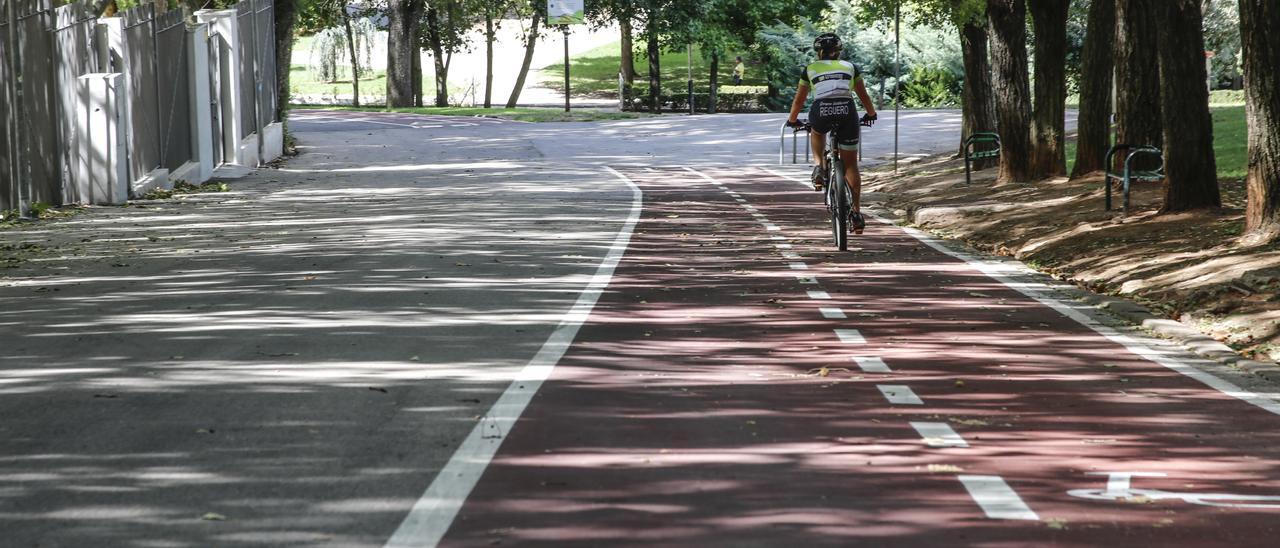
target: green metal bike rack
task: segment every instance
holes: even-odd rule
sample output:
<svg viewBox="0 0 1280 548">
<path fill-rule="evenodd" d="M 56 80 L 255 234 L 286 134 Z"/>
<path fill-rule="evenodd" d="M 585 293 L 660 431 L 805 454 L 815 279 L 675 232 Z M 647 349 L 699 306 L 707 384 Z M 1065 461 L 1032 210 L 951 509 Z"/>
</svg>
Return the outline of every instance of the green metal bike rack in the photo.
<svg viewBox="0 0 1280 548">
<path fill-rule="evenodd" d="M 1165 176 L 1163 172 L 1164 162 L 1162 151 L 1157 147 L 1146 145 L 1116 144 L 1110 148 L 1106 156 L 1105 199 L 1105 210 L 1109 212 L 1112 208 L 1112 180 L 1122 183 L 1123 193 L 1123 207 L 1122 214 L 1127 215 L 1129 211 L 1131 182 L 1136 181 L 1143 181 L 1152 182 L 1164 180 Z M 1154 169 L 1134 169 L 1134 160 L 1141 156 L 1153 157 L 1160 164 Z M 1114 160 L 1117 154 L 1128 150 L 1124 161 L 1122 171 L 1115 171 L 1116 167 Z"/>
<path fill-rule="evenodd" d="M 965 139 L 965 164 L 966 184 L 971 184 L 971 179 L 972 163 L 976 160 L 991 158 L 997 158 L 1000 156 L 1002 147 L 999 135 L 992 132 L 975 132 Z M 977 150 L 977 146 L 994 142 L 996 148 L 985 150 Z"/>
</svg>

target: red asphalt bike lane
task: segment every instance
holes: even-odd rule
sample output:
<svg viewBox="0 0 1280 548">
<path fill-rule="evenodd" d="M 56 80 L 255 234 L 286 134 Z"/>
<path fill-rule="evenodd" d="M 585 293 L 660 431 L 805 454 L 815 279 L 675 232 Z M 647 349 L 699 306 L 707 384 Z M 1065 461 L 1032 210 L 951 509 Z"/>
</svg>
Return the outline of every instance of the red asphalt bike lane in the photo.
<svg viewBox="0 0 1280 548">
<path fill-rule="evenodd" d="M 644 192 L 644 210 L 625 256 L 586 324 L 507 438 L 458 514 L 441 545 L 698 545 L 1091 546 L 1107 544 L 1273 546 L 1279 510 L 1280 476 L 1280 417 L 1151 362 L 892 226 L 873 222 L 845 254 L 833 251 L 821 196 L 762 169 L 701 170 L 728 190 L 690 171 L 672 168 L 623 170 Z M 946 423 L 968 447 L 936 447 L 944 441 L 912 425 Z M 963 478 L 993 478 L 1013 491 L 973 491 Z M 1131 493 L 1112 472 L 1166 474 L 1132 477 Z M 920 401 L 889 403 L 904 385 Z"/>
</svg>

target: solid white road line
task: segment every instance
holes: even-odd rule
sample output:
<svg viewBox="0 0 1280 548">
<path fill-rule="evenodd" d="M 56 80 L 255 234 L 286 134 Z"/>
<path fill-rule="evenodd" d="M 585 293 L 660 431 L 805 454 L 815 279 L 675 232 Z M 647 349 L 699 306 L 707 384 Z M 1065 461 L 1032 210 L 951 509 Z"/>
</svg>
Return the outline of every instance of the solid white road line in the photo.
<svg viewBox="0 0 1280 548">
<path fill-rule="evenodd" d="M 913 391 L 909 386 L 903 385 L 877 385 L 877 387 L 884 396 L 891 404 L 898 405 L 923 405 L 924 403 Z"/>
<path fill-rule="evenodd" d="M 632 193 L 631 208 L 627 218 L 589 283 L 538 352 L 516 376 L 508 387 L 457 449 L 387 542 L 386 547 L 420 547 L 437 545 L 450 527 L 458 512 L 502 443 L 529 403 L 571 344 L 610 281 L 614 271 L 625 253 L 641 212 L 643 201 L 642 191 L 630 179 L 613 169 L 605 168 L 629 187 Z"/>
<path fill-rule="evenodd" d="M 834 308 L 824 307 L 820 308 L 820 312 L 825 319 L 847 319 L 847 315 L 839 308 Z"/>
<path fill-rule="evenodd" d="M 1100 323 L 1069 304 L 1049 296 L 1022 282 L 1015 281 L 1008 275 L 1016 273 L 1032 273 L 1029 269 L 985 260 L 966 253 L 951 250 L 939 240 L 913 228 L 898 226 L 899 229 L 931 248 L 968 264 L 985 275 L 1094 331 L 1107 339 L 1120 345 L 1136 355 L 1197 381 L 1224 394 L 1244 401 L 1274 414 L 1280 415 L 1280 402 L 1255 392 L 1246 390 L 1226 380 L 1199 369 L 1179 359 L 1171 357 L 1111 327 Z M 762 170 L 780 178 L 791 180 L 804 186 L 808 183 L 763 166 Z M 870 213 L 864 209 L 864 215 L 883 223 L 893 225 L 891 221 Z M 1043 284 L 1029 284 L 1042 288 Z"/>
<path fill-rule="evenodd" d="M 966 441 L 946 423 L 934 422 L 913 422 L 909 423 L 918 433 L 924 442 L 931 447 L 969 447 Z"/>
<path fill-rule="evenodd" d="M 831 296 L 827 292 L 823 291 L 808 291 L 807 294 L 810 299 L 819 300 L 830 300 Z"/>
<path fill-rule="evenodd" d="M 847 344 L 866 344 L 866 341 L 862 334 L 856 329 L 834 329 L 835 333 L 842 343 Z"/>
<path fill-rule="evenodd" d="M 1000 476 L 959 475 L 958 478 L 974 500 L 982 509 L 988 518 L 993 519 L 1039 521 L 1039 517 Z"/>
<path fill-rule="evenodd" d="M 891 373 L 892 371 L 884 361 L 878 357 L 852 357 L 851 359 L 856 362 L 859 367 L 865 372 L 870 373 Z"/>
</svg>

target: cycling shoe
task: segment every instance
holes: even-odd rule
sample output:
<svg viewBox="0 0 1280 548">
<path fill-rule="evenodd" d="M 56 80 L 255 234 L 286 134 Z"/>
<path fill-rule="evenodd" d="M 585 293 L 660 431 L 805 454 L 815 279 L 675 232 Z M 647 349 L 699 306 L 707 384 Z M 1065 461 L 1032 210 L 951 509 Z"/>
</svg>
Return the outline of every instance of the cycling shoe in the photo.
<svg viewBox="0 0 1280 548">
<path fill-rule="evenodd" d="M 850 218 L 855 234 L 862 234 L 866 226 L 866 222 L 862 214 L 858 212 L 852 212 Z"/>
<path fill-rule="evenodd" d="M 824 190 L 826 182 L 826 173 L 821 166 L 815 166 L 811 177 L 811 181 L 814 187 L 815 191 L 820 191 Z"/>
</svg>

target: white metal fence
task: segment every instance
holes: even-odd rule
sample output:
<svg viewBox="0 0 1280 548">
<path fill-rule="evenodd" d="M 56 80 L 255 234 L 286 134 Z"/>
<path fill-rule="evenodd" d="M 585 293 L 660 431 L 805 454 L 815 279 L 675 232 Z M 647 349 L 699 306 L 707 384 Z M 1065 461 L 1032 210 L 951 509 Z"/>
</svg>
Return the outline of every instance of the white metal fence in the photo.
<svg viewBox="0 0 1280 548">
<path fill-rule="evenodd" d="M 276 102 L 273 0 L 244 0 L 233 9 L 199 11 L 189 17 L 179 10 L 156 14 L 150 4 L 107 18 L 96 17 L 92 3 L 86 0 L 54 8 L 52 0 L 0 0 L 0 210 L 28 212 L 33 204 L 114 204 L 178 181 L 197 183 L 208 180 L 217 166 L 229 163 L 253 168 L 282 154 L 283 136 Z"/>
</svg>

